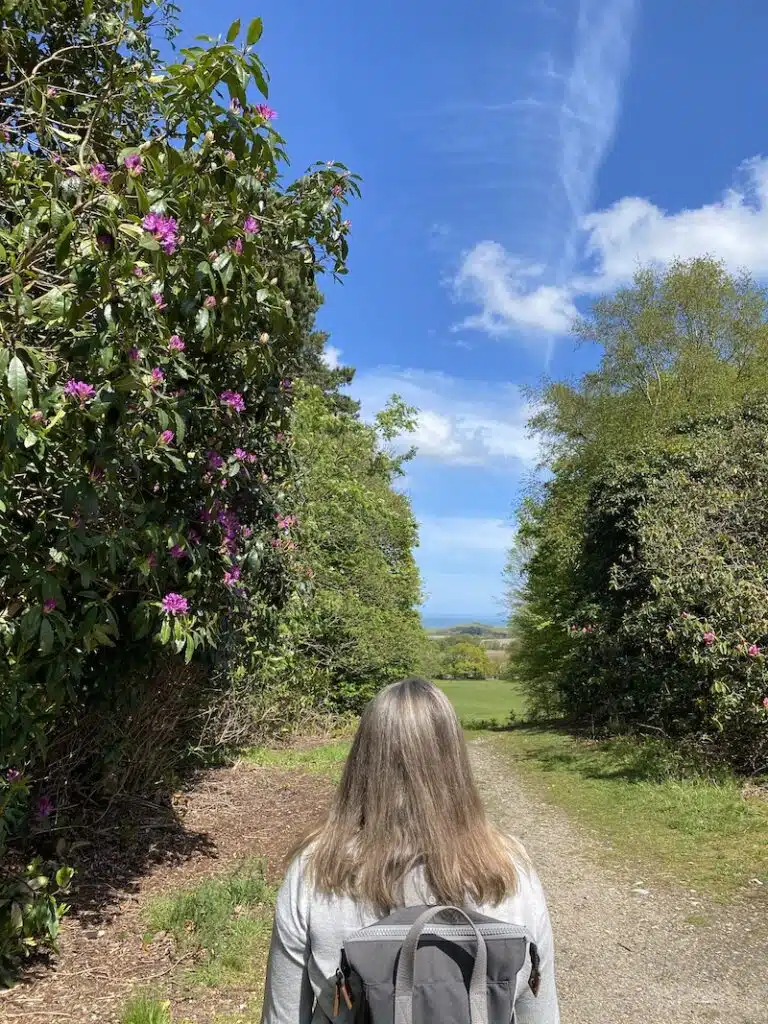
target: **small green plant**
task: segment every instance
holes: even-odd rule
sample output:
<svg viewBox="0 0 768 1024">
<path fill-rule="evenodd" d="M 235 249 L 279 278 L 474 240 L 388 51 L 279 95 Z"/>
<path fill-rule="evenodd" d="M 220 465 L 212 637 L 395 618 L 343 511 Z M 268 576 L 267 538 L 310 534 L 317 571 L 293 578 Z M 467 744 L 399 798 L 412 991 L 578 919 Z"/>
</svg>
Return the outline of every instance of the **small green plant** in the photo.
<svg viewBox="0 0 768 1024">
<path fill-rule="evenodd" d="M 14 983 L 17 968 L 36 949 L 55 949 L 62 919 L 69 910 L 68 904 L 59 902 L 59 897 L 67 893 L 74 871 L 68 867 L 60 867 L 53 875 L 38 858 L 30 863 L 22 874 L 0 883 L 0 986 L 7 987 Z"/>
<path fill-rule="evenodd" d="M 257 747 L 245 752 L 244 757 L 247 761 L 258 765 L 293 770 L 301 770 L 315 774 L 325 775 L 335 780 L 339 778 L 351 744 L 345 740 L 301 749 L 288 747 L 284 748 L 275 748 Z"/>
<path fill-rule="evenodd" d="M 172 1024 L 170 1005 L 167 1001 L 161 1001 L 146 994 L 139 994 L 131 999 L 124 1009 L 120 1019 L 122 1024 Z"/>
<path fill-rule="evenodd" d="M 271 928 L 275 889 L 267 883 L 262 862 L 251 858 L 224 878 L 209 880 L 196 887 L 157 899 L 149 908 L 148 921 L 150 932 L 166 932 L 172 935 L 181 951 L 196 951 L 200 953 L 200 961 L 194 977 L 199 983 L 216 987 L 229 981 L 235 981 L 251 974 L 255 977 L 263 971 L 265 953 Z"/>
</svg>

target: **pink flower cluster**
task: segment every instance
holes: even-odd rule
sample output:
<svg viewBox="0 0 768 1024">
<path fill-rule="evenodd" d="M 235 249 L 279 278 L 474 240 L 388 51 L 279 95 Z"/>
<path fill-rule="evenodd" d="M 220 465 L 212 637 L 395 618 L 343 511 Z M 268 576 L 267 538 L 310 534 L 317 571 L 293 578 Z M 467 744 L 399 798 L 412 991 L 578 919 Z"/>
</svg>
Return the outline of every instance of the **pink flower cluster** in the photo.
<svg viewBox="0 0 768 1024">
<path fill-rule="evenodd" d="M 271 121 L 277 118 L 277 112 L 264 103 L 259 103 L 254 106 L 253 109 L 259 116 L 268 121 Z"/>
<path fill-rule="evenodd" d="M 187 614 L 189 607 L 187 599 L 177 593 L 171 592 L 166 594 L 162 601 L 162 607 L 165 613 L 172 615 Z"/>
<path fill-rule="evenodd" d="M 95 388 L 91 385 L 83 381 L 72 378 L 66 382 L 64 389 L 65 393 L 71 397 L 77 398 L 82 404 L 91 399 L 95 396 Z"/>
<path fill-rule="evenodd" d="M 178 245 L 178 224 L 174 218 L 155 213 L 149 213 L 144 218 L 142 226 L 149 233 L 160 242 L 161 247 L 166 254 L 171 255 L 176 252 Z"/>
<path fill-rule="evenodd" d="M 143 173 L 144 167 L 141 156 L 137 153 L 133 153 L 126 156 L 124 160 L 124 164 L 129 173 L 133 176 L 138 176 Z"/>
<path fill-rule="evenodd" d="M 220 395 L 220 401 L 225 405 L 239 413 L 245 412 L 246 407 L 243 397 L 240 393 L 230 390 L 225 390 Z"/>
<path fill-rule="evenodd" d="M 104 185 L 108 185 L 111 180 L 111 175 L 103 163 L 96 163 L 91 165 L 90 170 L 90 175 L 93 180 Z"/>
</svg>

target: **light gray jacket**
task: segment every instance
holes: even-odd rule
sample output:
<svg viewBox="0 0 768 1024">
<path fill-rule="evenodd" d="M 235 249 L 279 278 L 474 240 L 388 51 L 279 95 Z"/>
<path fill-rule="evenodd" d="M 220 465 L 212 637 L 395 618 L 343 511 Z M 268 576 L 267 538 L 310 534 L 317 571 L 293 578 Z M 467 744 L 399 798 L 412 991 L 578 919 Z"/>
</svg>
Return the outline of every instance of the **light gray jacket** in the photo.
<svg viewBox="0 0 768 1024">
<path fill-rule="evenodd" d="M 306 877 L 306 860 L 303 855 L 295 860 L 288 871 L 278 895 L 267 975 L 262 1024 L 311 1024 L 315 997 L 339 966 L 341 949 L 347 937 L 377 920 L 380 915 L 348 898 L 331 897 L 315 892 Z M 476 907 L 480 912 L 496 919 L 525 927 L 537 945 L 540 956 L 541 984 L 538 996 L 534 997 L 528 986 L 531 965 L 529 959 L 519 974 L 515 1002 L 515 1024 L 560 1024 L 555 981 L 552 931 L 544 893 L 535 871 L 529 866 L 519 866 L 519 890 L 500 905 Z M 408 881 L 405 898 L 408 905 L 434 903 L 421 871 L 416 869 Z"/>
</svg>

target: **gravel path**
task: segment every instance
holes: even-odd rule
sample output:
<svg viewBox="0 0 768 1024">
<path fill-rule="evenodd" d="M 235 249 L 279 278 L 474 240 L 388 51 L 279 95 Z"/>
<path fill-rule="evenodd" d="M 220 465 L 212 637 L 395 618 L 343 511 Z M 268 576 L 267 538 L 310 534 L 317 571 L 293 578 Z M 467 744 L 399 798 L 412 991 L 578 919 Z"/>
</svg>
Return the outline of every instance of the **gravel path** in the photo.
<svg viewBox="0 0 768 1024">
<path fill-rule="evenodd" d="M 618 867 L 605 870 L 606 847 L 571 822 L 565 814 L 541 801 L 516 775 L 487 737 L 469 744 L 474 768 L 490 812 L 499 825 L 521 838 L 540 874 L 548 896 L 555 937 L 562 1024 L 768 1024 L 768 902 L 755 900 L 728 907 L 718 906 L 687 890 L 659 889 Z"/>
</svg>

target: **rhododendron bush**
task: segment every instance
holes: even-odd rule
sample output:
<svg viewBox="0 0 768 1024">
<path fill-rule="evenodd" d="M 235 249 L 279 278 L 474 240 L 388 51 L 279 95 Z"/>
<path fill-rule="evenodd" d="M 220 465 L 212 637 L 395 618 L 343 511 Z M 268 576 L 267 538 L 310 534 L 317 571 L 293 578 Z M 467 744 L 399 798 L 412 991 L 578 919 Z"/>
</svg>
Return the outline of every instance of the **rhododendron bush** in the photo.
<svg viewBox="0 0 768 1024">
<path fill-rule="evenodd" d="M 180 659 L 197 659 L 217 645 L 229 617 L 248 611 L 253 632 L 266 631 L 294 585 L 293 554 L 280 527 L 290 466 L 291 380 L 301 369 L 303 339 L 292 315 L 291 288 L 310 285 L 318 271 L 344 274 L 347 248 L 343 203 L 358 187 L 341 165 L 319 165 L 293 183 L 282 182 L 283 144 L 270 106 L 266 73 L 255 51 L 262 24 L 232 25 L 225 39 L 206 39 L 163 62 L 150 40 L 163 31 L 174 37 L 173 6 L 106 0 L 0 2 L 4 25 L 0 41 L 0 443 L 0 771 L 31 772 L 64 708 L 84 707 L 162 648 Z M 0 787 L 0 850 L 4 829 Z"/>
</svg>

